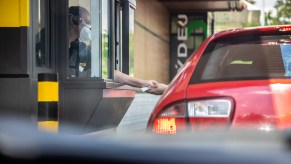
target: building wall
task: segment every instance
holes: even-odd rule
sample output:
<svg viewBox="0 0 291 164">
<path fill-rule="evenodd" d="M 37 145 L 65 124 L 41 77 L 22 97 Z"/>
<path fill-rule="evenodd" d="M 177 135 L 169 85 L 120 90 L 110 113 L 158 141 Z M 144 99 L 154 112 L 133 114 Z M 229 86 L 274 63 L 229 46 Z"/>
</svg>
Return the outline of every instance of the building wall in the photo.
<svg viewBox="0 0 291 164">
<path fill-rule="evenodd" d="M 146 79 L 152 79 L 164 83 L 169 83 L 169 42 L 170 44 L 169 35 L 169 13 L 165 6 L 157 0 L 137 0 L 136 3 L 135 17 L 134 46 L 134 76 L 139 78 Z"/>
</svg>

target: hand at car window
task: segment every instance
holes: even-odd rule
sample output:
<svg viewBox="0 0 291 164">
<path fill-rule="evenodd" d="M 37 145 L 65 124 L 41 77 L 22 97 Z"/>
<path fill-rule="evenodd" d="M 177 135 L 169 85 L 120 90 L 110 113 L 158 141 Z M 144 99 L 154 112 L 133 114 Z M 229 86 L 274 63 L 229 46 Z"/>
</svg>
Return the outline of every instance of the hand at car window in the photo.
<svg viewBox="0 0 291 164">
<path fill-rule="evenodd" d="M 158 84 L 158 82 L 154 80 L 144 80 L 143 85 L 143 86 L 147 86 L 150 87 L 154 86 Z"/>
<path fill-rule="evenodd" d="M 162 83 L 158 83 L 150 87 L 150 89 L 145 92 L 149 93 L 154 94 L 156 95 L 160 95 L 164 93 L 163 92 L 168 88 L 168 85 Z"/>
</svg>

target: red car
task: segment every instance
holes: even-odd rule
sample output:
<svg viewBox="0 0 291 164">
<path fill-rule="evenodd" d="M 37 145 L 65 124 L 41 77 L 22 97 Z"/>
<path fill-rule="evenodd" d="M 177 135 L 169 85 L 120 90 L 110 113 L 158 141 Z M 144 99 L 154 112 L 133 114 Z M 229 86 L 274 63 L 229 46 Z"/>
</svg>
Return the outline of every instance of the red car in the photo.
<svg viewBox="0 0 291 164">
<path fill-rule="evenodd" d="M 204 41 L 200 47 L 189 58 L 181 70 L 172 81 L 169 86 L 160 99 L 152 113 L 147 126 L 148 130 L 154 133 L 165 134 L 175 134 L 181 132 L 191 132 L 222 129 L 232 129 L 230 130 L 242 129 L 268 131 L 273 130 L 283 130 L 291 128 L 291 26 L 287 25 L 271 26 L 239 29 L 223 31 L 213 35 Z"/>
</svg>

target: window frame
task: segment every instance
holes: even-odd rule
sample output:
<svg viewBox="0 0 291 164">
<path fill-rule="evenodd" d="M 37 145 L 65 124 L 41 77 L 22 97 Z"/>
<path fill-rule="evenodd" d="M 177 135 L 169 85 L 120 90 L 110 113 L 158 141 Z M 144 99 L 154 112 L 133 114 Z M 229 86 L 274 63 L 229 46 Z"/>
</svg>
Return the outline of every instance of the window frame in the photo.
<svg viewBox="0 0 291 164">
<path fill-rule="evenodd" d="M 31 40 L 32 46 L 31 44 L 32 64 L 31 62 L 32 68 L 32 75 L 35 79 L 39 73 L 55 73 L 56 71 L 56 57 L 54 53 L 54 47 L 52 41 L 54 37 L 54 35 L 49 35 L 53 33 L 53 17 L 49 16 L 52 15 L 51 5 L 52 7 L 53 2 L 48 0 L 32 0 L 31 7 L 31 20 L 32 24 L 31 29 Z M 40 6 L 39 1 L 44 1 L 45 3 L 45 16 L 44 14 L 45 22 L 45 28 L 47 29 L 45 32 L 45 51 L 46 57 L 45 55 L 45 60 L 49 60 L 49 67 L 40 67 L 36 65 L 36 34 L 42 31 L 39 31 L 38 22 L 39 17 L 38 12 Z"/>
<path fill-rule="evenodd" d="M 59 81 L 74 82 L 91 82 L 89 81 L 111 82 L 114 77 L 114 70 L 116 70 L 116 52 L 117 44 L 116 39 L 117 31 L 118 29 L 120 33 L 125 32 L 124 27 L 124 22 L 129 22 L 129 16 L 125 17 L 121 20 L 122 24 L 122 28 L 117 28 L 116 9 L 116 4 L 120 3 L 124 6 L 126 3 L 130 8 L 135 7 L 134 2 L 136 1 L 126 0 L 114 0 L 108 2 L 108 58 L 108 80 L 106 77 L 102 77 L 102 60 L 100 60 L 100 71 L 99 77 L 82 77 L 70 78 L 68 75 L 68 59 L 69 55 L 68 48 L 69 50 L 68 31 L 68 14 L 69 0 L 45 0 L 49 4 L 45 6 L 47 9 L 46 13 L 47 23 L 46 28 L 48 29 L 45 36 L 50 36 L 49 38 L 47 37 L 46 50 L 46 54 L 48 51 L 51 56 L 51 68 L 42 68 L 36 66 L 35 49 L 35 44 L 36 40 L 35 35 L 38 30 L 37 26 L 36 21 L 38 21 L 37 16 L 38 12 L 37 1 L 39 0 L 32 0 L 31 6 L 32 10 L 32 25 L 31 32 L 30 36 L 33 44 L 32 43 L 31 49 L 33 57 L 32 64 L 32 69 L 34 77 L 37 77 L 38 73 L 58 73 Z M 129 42 L 122 38 L 121 37 L 122 46 L 129 46 Z M 127 60 L 127 64 L 124 64 L 124 60 L 126 59 L 126 56 L 121 56 L 123 61 L 123 68 L 129 68 L 128 62 Z M 101 32 L 101 27 L 102 25 L 100 20 L 99 35 Z M 101 50 L 101 36 L 100 39 L 100 45 L 99 49 Z M 121 71 L 123 72 L 128 74 L 128 71 Z M 129 29 L 127 29 L 126 33 L 129 33 Z M 101 0 L 97 1 L 101 4 Z M 100 51 L 100 59 L 102 56 Z M 123 48 L 122 49 L 122 53 L 124 53 Z M 122 11 L 123 16 L 124 11 Z"/>
</svg>

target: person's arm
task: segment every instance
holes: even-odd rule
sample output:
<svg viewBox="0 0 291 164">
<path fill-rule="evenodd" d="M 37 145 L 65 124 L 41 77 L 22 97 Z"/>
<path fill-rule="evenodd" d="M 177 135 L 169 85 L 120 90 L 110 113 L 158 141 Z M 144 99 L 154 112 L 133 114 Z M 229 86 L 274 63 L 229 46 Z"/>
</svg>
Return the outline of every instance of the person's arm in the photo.
<svg viewBox="0 0 291 164">
<path fill-rule="evenodd" d="M 153 80 L 143 80 L 138 78 L 132 77 L 117 70 L 115 70 L 114 73 L 114 82 L 123 84 L 135 87 L 141 88 L 147 86 L 152 86 L 156 84 L 157 84 L 157 82 Z"/>
</svg>

